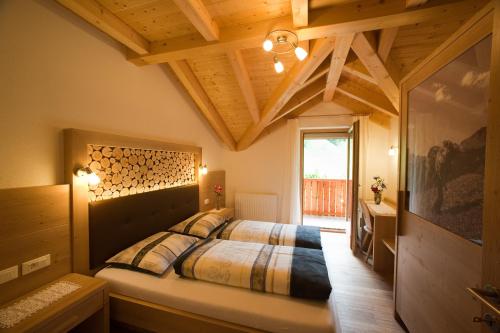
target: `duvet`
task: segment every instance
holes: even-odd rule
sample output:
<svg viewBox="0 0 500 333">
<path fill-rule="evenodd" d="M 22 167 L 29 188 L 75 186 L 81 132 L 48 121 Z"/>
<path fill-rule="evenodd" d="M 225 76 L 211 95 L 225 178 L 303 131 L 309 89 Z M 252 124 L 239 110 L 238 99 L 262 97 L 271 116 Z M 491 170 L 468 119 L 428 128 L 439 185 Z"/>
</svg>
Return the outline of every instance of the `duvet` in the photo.
<svg viewBox="0 0 500 333">
<path fill-rule="evenodd" d="M 179 257 L 174 265 L 176 274 L 188 278 L 200 280 L 258 291 L 309 299 L 324 300 L 329 298 L 331 290 L 327 269 L 322 250 L 314 249 L 224 240 L 208 238 L 201 240 Z"/>
<path fill-rule="evenodd" d="M 219 239 L 258 243 L 274 245 L 279 245 L 300 247 L 318 249 L 322 248 L 321 243 L 320 228 L 316 227 L 295 225 L 255 221 L 245 220 L 237 220 L 223 225 L 212 233 L 210 237 Z"/>
</svg>

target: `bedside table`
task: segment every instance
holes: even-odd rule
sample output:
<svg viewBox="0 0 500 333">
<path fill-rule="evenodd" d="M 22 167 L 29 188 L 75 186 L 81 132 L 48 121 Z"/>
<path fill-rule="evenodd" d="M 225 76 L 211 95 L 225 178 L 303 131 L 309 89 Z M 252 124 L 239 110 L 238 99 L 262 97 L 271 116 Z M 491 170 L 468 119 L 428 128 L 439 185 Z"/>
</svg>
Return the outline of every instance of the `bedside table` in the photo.
<svg viewBox="0 0 500 333">
<path fill-rule="evenodd" d="M 31 292 L 9 302 L 1 306 L 0 310 L 10 306 L 54 285 L 59 282 L 69 282 L 80 287 L 43 308 L 9 328 L 0 328 L 0 333 L 27 332 L 68 332 L 70 329 L 73 332 L 90 332 L 109 333 L 109 309 L 108 286 L 105 281 L 91 277 L 74 273 L 70 273 L 60 278 Z"/>
<path fill-rule="evenodd" d="M 212 209 L 210 212 L 218 214 L 224 217 L 225 219 L 225 221 L 231 221 L 234 217 L 235 213 L 235 209 L 233 208 L 221 208 L 220 210 Z"/>
</svg>

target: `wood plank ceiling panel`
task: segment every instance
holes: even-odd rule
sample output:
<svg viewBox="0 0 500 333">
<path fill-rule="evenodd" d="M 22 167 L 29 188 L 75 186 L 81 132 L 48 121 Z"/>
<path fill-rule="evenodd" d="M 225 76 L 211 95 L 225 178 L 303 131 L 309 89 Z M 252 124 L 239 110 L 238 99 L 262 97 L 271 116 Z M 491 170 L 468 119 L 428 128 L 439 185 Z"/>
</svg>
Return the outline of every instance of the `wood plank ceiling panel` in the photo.
<svg viewBox="0 0 500 333">
<path fill-rule="evenodd" d="M 400 27 L 398 33 L 391 50 L 390 56 L 394 62 L 398 65 L 402 77 L 408 73 L 419 63 L 441 44 L 467 20 L 473 14 L 472 12 L 462 17 L 444 17 L 438 21 L 433 21 L 407 26 Z"/>
<path fill-rule="evenodd" d="M 231 65 L 226 55 L 208 57 L 201 57 L 194 59 L 189 59 L 188 62 L 216 109 L 221 116 L 232 135 L 238 141 L 253 121 L 244 100 L 243 96 Z"/>
<path fill-rule="evenodd" d="M 224 27 L 248 24 L 264 20 L 285 16 L 291 14 L 291 9 L 290 0 L 253 0 L 249 1 L 231 0 L 203 0 L 203 2 L 214 19 L 220 27 Z"/>
<path fill-rule="evenodd" d="M 255 93 L 258 103 L 259 109 L 263 110 L 268 100 L 281 81 L 284 79 L 290 70 L 295 64 L 298 61 L 293 52 L 292 53 L 279 56 L 280 61 L 284 64 L 285 70 L 279 74 L 275 72 L 274 68 L 273 55 L 264 51 L 260 46 L 259 48 L 255 48 L 243 50 L 241 52 L 249 74 Z"/>
<path fill-rule="evenodd" d="M 197 33 L 196 29 L 191 23 L 171 0 L 99 0 L 97 1 L 126 23 L 149 41 L 159 41 L 189 34 Z"/>
</svg>

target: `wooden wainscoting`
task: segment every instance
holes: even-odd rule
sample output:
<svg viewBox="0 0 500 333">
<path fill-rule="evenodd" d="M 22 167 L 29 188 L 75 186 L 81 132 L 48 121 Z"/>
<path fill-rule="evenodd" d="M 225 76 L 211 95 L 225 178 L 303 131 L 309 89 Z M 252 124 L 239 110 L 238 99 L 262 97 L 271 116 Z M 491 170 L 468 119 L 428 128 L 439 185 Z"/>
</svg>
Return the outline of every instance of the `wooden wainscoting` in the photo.
<svg viewBox="0 0 500 333">
<path fill-rule="evenodd" d="M 48 186 L 8 189 L 0 190 L 0 271 L 18 264 L 19 275 L 21 275 L 21 263 L 47 254 L 51 254 L 51 265 L 16 279 L 0 285 L 0 305 L 16 297 L 51 281 L 71 271 L 70 228 L 70 208 L 69 185 Z"/>
</svg>

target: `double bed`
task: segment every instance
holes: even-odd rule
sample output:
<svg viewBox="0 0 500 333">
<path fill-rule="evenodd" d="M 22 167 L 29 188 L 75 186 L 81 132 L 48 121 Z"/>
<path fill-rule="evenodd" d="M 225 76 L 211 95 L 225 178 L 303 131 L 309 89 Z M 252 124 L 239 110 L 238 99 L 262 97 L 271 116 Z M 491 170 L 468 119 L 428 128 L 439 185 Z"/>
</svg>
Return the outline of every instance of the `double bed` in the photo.
<svg viewBox="0 0 500 333">
<path fill-rule="evenodd" d="M 153 331 L 168 332 L 335 332 L 336 323 L 332 296 L 322 301 L 302 299 L 227 286 L 203 281 L 188 279 L 177 275 L 172 267 L 159 277 L 140 272 L 106 266 L 105 261 L 130 245 L 155 233 L 167 230 L 174 225 L 198 212 L 198 185 L 193 185 L 162 190 L 126 197 L 89 203 L 89 255 L 90 269 L 96 276 L 109 282 L 110 286 L 111 318 L 129 325 Z M 323 250 L 328 251 L 328 244 L 322 244 Z"/>
</svg>

